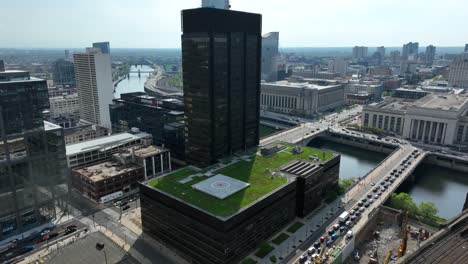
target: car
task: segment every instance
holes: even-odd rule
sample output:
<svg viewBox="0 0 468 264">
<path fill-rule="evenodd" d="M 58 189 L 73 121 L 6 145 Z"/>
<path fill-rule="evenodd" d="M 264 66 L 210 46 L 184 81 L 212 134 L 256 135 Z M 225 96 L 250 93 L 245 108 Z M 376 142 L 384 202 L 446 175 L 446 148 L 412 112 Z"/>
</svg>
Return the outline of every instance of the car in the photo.
<svg viewBox="0 0 468 264">
<path fill-rule="evenodd" d="M 353 236 L 353 231 L 351 230 L 349 230 L 346 235 L 347 240 L 348 239 L 351 239 Z"/>
<path fill-rule="evenodd" d="M 369 202 L 363 205 L 365 206 L 363 207 L 367 208 L 371 205 L 370 204 Z"/>
<path fill-rule="evenodd" d="M 374 197 L 375 201 L 376 200 L 381 196 L 378 194 L 376 194 Z"/>
<path fill-rule="evenodd" d="M 50 233 L 52 231 L 49 229 L 45 229 L 39 234 L 42 236 L 44 236 Z"/>
<path fill-rule="evenodd" d="M 339 230 L 340 226 L 339 224 L 335 224 L 333 227 L 334 230 L 337 231 Z"/>
<path fill-rule="evenodd" d="M 308 255 L 311 255 L 315 253 L 316 249 L 316 248 L 312 246 L 313 247 L 310 247 L 307 251 Z"/>
<path fill-rule="evenodd" d="M 391 176 L 387 176 L 385 179 L 385 181 L 389 181 L 390 177 Z"/>
<path fill-rule="evenodd" d="M 352 227 L 353 223 L 352 221 L 347 221 L 346 224 L 346 226 L 351 227 Z"/>
<path fill-rule="evenodd" d="M 391 183 L 392 181 L 392 183 L 397 179 L 394 177 L 393 176 L 390 180 Z"/>
<path fill-rule="evenodd" d="M 373 191 L 375 193 L 380 189 L 378 188 L 374 188 Z"/>
<path fill-rule="evenodd" d="M 130 209 L 130 206 L 128 205 L 126 205 L 122 207 L 122 211 L 123 209 L 124 211 Z"/>
<path fill-rule="evenodd" d="M 375 183 L 373 182 L 371 182 L 371 186 L 375 186 Z"/>
<path fill-rule="evenodd" d="M 332 229 L 328 231 L 328 235 L 331 236 L 334 234 L 334 230 Z"/>
<path fill-rule="evenodd" d="M 365 211 L 365 208 L 364 207 L 360 207 L 359 211 L 361 212 L 361 213 Z"/>
<path fill-rule="evenodd" d="M 370 194 L 369 192 L 367 195 L 367 198 L 371 198 L 372 196 L 371 192 Z"/>
<path fill-rule="evenodd" d="M 331 237 L 333 241 L 337 239 L 338 238 L 338 234 L 334 233 L 331 235 Z"/>
<path fill-rule="evenodd" d="M 385 181 L 381 181 L 380 184 L 381 185 L 385 185 Z"/>
<path fill-rule="evenodd" d="M 350 210 L 349 214 L 352 215 L 356 214 L 355 213 L 355 211 L 354 210 Z"/>
<path fill-rule="evenodd" d="M 381 190 L 382 192 L 385 191 L 387 186 L 386 185 L 382 185 L 384 186 L 381 186 Z"/>
<path fill-rule="evenodd" d="M 363 198 L 361 201 L 364 203 L 368 202 L 367 201 L 367 198 Z"/>
<path fill-rule="evenodd" d="M 321 238 L 320 236 L 320 242 L 323 243 L 325 241 L 327 237 L 326 236 L 322 236 Z"/>
<path fill-rule="evenodd" d="M 368 202 L 370 203 L 368 204 L 372 204 L 374 201 L 371 197 Z"/>
<path fill-rule="evenodd" d="M 320 249 L 321 245 L 322 244 L 318 241 L 317 241 L 313 244 L 314 248 L 319 249 Z"/>
<path fill-rule="evenodd" d="M 360 203 L 359 201 L 357 205 L 360 207 L 364 204 L 361 200 Z"/>
<path fill-rule="evenodd" d="M 299 259 L 300 264 L 301 263 L 305 263 L 307 261 L 308 257 L 308 255 L 307 254 L 303 254 Z"/>
</svg>

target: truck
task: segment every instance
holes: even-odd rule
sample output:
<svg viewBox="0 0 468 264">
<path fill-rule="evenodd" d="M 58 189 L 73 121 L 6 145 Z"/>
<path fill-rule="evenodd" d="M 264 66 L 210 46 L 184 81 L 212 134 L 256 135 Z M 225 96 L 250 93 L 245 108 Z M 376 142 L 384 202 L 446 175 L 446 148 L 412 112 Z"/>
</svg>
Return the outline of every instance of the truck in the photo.
<svg viewBox="0 0 468 264">
<path fill-rule="evenodd" d="M 99 203 L 101 204 L 104 204 L 114 200 L 122 197 L 123 196 L 123 192 L 121 191 L 117 191 L 119 192 L 115 192 L 108 195 L 103 196 L 99 199 Z"/>
<path fill-rule="evenodd" d="M 339 219 L 340 224 L 344 225 L 349 218 L 350 215 L 349 214 L 347 211 L 344 211 L 344 212 L 340 214 Z"/>
</svg>

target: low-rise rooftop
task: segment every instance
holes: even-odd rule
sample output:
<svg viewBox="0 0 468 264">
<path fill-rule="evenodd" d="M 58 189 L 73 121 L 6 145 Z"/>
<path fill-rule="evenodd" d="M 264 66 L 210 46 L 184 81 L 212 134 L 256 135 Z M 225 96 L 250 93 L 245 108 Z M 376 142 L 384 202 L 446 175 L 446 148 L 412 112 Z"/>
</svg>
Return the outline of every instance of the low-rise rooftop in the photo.
<svg viewBox="0 0 468 264">
<path fill-rule="evenodd" d="M 135 170 L 142 169 L 142 166 L 135 164 L 130 164 L 124 165 L 117 162 L 109 161 L 105 162 L 86 167 L 78 169 L 74 169 L 74 171 L 86 177 L 93 182 L 96 182 L 112 178 Z"/>
<path fill-rule="evenodd" d="M 328 160 L 333 157 L 333 154 L 325 151 L 306 147 L 302 147 L 302 152 L 298 153 L 293 151 L 294 146 L 286 143 L 277 143 L 285 147 L 275 154 L 268 156 L 261 155 L 259 149 L 250 154 L 225 160 L 209 168 L 202 170 L 192 167 L 186 167 L 179 170 L 147 182 L 147 185 L 159 191 L 184 201 L 184 202 L 207 212 L 218 217 L 225 218 L 233 215 L 244 208 L 254 203 L 263 197 L 266 196 L 295 179 L 292 175 L 279 172 L 282 167 L 296 160 L 304 160 L 309 161 L 312 157 L 320 162 Z M 222 199 L 196 189 L 197 184 L 210 178 L 216 175 L 220 175 L 240 181 L 248 185 L 243 187 L 241 190 L 234 192 Z M 219 185 L 221 187 L 229 185 L 228 181 L 224 181 L 226 182 Z"/>
<path fill-rule="evenodd" d="M 269 86 L 275 86 L 291 88 L 300 89 L 311 89 L 320 90 L 337 87 L 340 84 L 329 84 L 323 85 L 311 83 L 290 82 L 288 81 L 278 81 L 274 82 L 262 82 L 262 85 Z"/>
</svg>

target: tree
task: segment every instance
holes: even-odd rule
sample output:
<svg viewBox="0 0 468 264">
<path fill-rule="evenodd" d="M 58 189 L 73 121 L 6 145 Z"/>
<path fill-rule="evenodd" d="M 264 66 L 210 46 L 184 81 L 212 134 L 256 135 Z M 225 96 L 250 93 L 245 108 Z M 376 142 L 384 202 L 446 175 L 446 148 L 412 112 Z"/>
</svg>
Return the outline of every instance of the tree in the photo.
<svg viewBox="0 0 468 264">
<path fill-rule="evenodd" d="M 438 210 L 434 203 L 430 202 L 422 202 L 419 204 L 419 208 L 420 214 L 421 214 L 426 217 L 431 217 L 431 218 L 437 215 L 438 211 Z"/>
<path fill-rule="evenodd" d="M 411 213 L 416 214 L 418 213 L 418 208 L 416 204 L 413 200 L 411 196 L 406 193 L 402 192 L 398 194 L 394 193 L 393 192 L 391 199 L 391 205 L 393 208 L 406 210 L 410 210 Z"/>
</svg>

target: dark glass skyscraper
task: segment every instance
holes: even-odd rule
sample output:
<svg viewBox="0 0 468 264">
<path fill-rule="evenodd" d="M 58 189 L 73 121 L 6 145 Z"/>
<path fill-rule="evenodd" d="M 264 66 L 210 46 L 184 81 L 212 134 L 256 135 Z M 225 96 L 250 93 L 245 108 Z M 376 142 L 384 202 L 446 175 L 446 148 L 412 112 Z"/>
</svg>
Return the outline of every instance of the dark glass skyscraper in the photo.
<svg viewBox="0 0 468 264">
<path fill-rule="evenodd" d="M 54 62 L 54 71 L 53 76 L 54 82 L 55 84 L 64 85 L 69 85 L 73 87 L 75 86 L 75 78 L 74 65 L 72 62 L 64 60 L 65 59 L 60 59 Z"/>
<path fill-rule="evenodd" d="M 29 73 L 21 71 L 0 71 L 0 209 L 0 240 L 4 239 L 57 218 L 56 211 L 56 205 L 66 199 L 68 192 L 68 170 L 66 160 L 65 147 L 62 127 L 43 121 L 43 111 L 49 108 L 48 92 L 46 81 L 30 77 Z"/>
<path fill-rule="evenodd" d="M 215 163 L 219 159 L 238 151 L 258 145 L 259 139 L 259 112 L 261 45 L 261 15 L 221 9 L 209 8 L 182 10 L 182 49 L 184 96 L 186 123 L 186 159 L 188 163 L 202 167 Z"/>
</svg>

